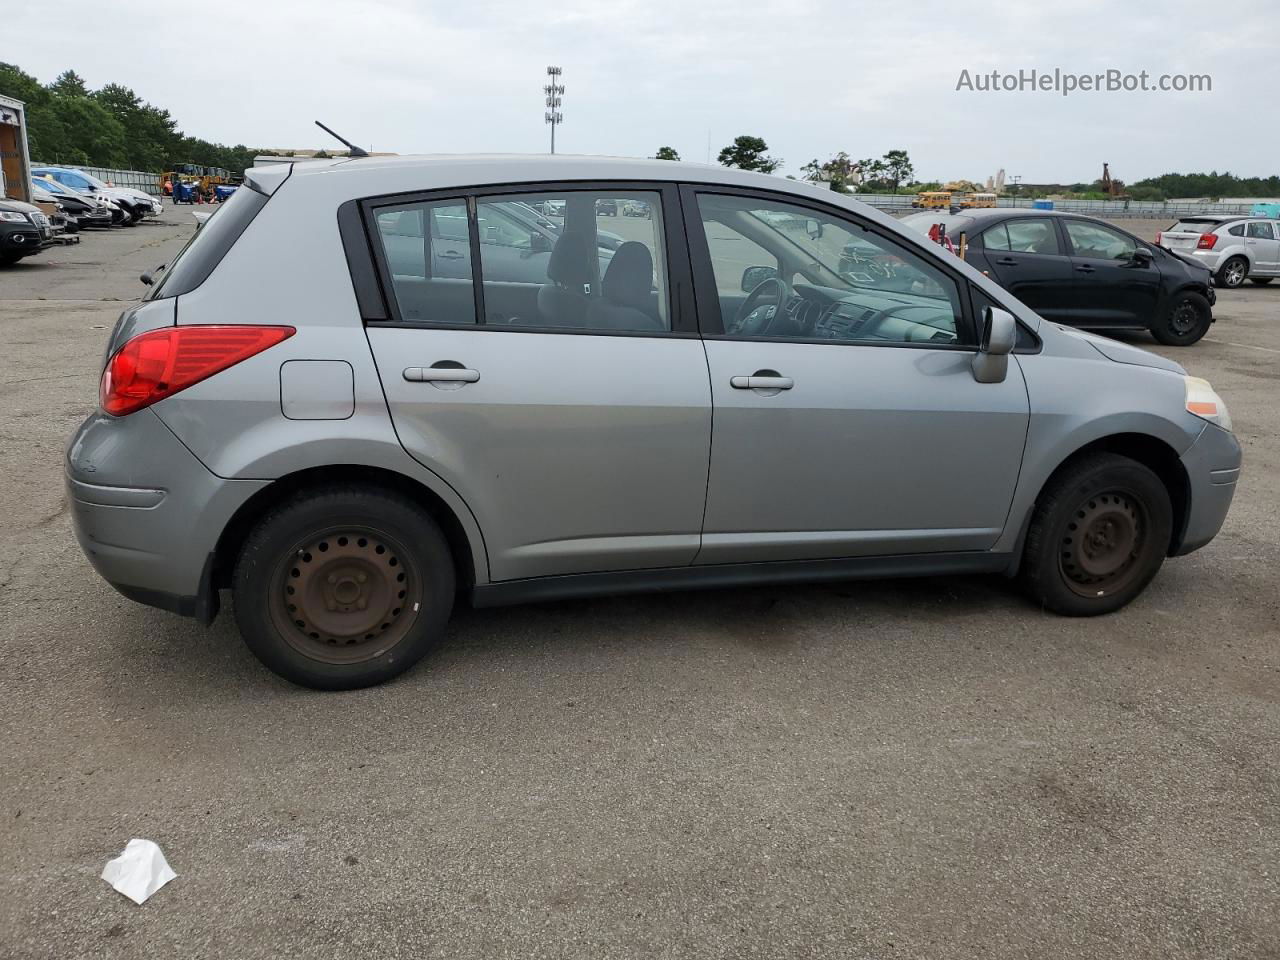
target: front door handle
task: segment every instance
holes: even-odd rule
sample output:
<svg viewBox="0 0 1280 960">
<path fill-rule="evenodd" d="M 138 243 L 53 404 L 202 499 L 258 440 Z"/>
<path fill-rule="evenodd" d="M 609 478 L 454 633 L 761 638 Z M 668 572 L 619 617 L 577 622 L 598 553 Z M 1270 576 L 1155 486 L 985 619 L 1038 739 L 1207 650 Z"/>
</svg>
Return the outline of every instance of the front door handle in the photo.
<svg viewBox="0 0 1280 960">
<path fill-rule="evenodd" d="M 410 367 L 403 370 L 403 377 L 406 381 L 419 382 L 475 383 L 479 381 L 480 375 L 478 371 L 459 367 Z"/>
<path fill-rule="evenodd" d="M 1012 266 L 1020 265 L 1018 260 L 1009 257 L 1005 257 L 995 261 L 997 265 Z"/>
<path fill-rule="evenodd" d="M 459 260 L 464 259 L 466 255 L 455 250 L 446 250 L 439 254 L 441 259 L 450 260 Z"/>
<path fill-rule="evenodd" d="M 775 375 L 757 375 L 731 377 L 730 386 L 736 389 L 769 390 L 790 390 L 795 386 L 792 378 Z"/>
<path fill-rule="evenodd" d="M 1086 265 L 1079 265 L 1075 268 L 1080 272 L 1089 273 L 1095 272 L 1095 268 L 1090 265 L 1084 264 Z"/>
</svg>

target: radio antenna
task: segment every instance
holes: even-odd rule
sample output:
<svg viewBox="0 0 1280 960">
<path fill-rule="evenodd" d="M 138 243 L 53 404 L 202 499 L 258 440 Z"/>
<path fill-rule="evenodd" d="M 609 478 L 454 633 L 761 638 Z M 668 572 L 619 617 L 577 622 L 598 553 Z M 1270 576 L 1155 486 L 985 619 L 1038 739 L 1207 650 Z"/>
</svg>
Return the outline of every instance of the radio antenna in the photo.
<svg viewBox="0 0 1280 960">
<path fill-rule="evenodd" d="M 370 155 L 364 149 L 350 142 L 316 119 L 315 124 L 343 144 L 349 149 L 349 156 L 353 158 L 360 157 L 367 157 Z"/>
</svg>

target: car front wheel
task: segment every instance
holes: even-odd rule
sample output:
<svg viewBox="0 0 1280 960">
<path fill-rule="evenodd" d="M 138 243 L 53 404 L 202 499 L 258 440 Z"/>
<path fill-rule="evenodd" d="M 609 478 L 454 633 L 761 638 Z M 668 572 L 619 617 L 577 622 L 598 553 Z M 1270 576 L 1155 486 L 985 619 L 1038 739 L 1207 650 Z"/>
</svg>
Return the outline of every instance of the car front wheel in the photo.
<svg viewBox="0 0 1280 960">
<path fill-rule="evenodd" d="M 1212 313 L 1208 300 L 1202 295 L 1193 291 L 1183 291 L 1175 295 L 1164 316 L 1153 325 L 1151 332 L 1160 343 L 1171 346 L 1188 346 L 1198 341 L 1206 335 L 1212 322 Z"/>
<path fill-rule="evenodd" d="M 336 690 L 366 687 L 389 680 L 411 667 L 442 640 L 454 599 L 455 573 L 448 544 L 435 521 L 411 500 L 388 490 L 342 486 L 309 491 L 271 510 L 248 535 L 236 565 L 233 584 L 236 620 L 249 649 L 271 670 L 296 684 L 317 689 Z"/>
<path fill-rule="evenodd" d="M 1120 609 L 1141 593 L 1161 567 L 1172 537 L 1172 506 L 1165 485 L 1149 468 L 1131 459 L 1111 453 L 1097 453 L 1067 464 L 1049 481 L 1036 504 L 1026 539 L 1021 574 L 1028 593 L 1047 609 L 1068 616 L 1102 615 Z"/>
</svg>

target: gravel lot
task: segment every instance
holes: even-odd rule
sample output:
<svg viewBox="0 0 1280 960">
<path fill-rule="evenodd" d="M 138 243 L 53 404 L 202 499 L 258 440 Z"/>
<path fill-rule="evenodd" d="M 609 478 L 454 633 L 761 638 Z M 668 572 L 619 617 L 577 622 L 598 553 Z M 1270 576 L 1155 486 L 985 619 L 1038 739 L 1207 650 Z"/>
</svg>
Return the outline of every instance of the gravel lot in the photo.
<svg viewBox="0 0 1280 960">
<path fill-rule="evenodd" d="M 126 299 L 142 293 L 136 274 L 166 259 L 191 231 L 186 207 L 157 223 L 100 234 L 0 272 L 0 318 L 7 344 L 0 379 L 0 649 L 4 656 L 0 751 L 0 954 L 6 958 L 555 957 L 1280 957 L 1280 307 L 1280 285 L 1221 292 L 1211 337 L 1189 350 L 1157 348 L 1213 382 L 1229 401 L 1245 451 L 1244 477 L 1224 532 L 1205 550 L 1170 564 L 1131 608 L 1099 621 L 1064 620 L 1040 613 L 997 577 L 723 591 L 459 612 L 446 649 L 394 684 L 349 694 L 317 694 L 285 685 L 252 660 L 225 612 L 210 629 L 123 600 L 93 573 L 74 542 L 62 501 L 64 440 L 93 405 L 105 334 Z M 179 877 L 142 907 L 133 906 L 97 876 L 133 836 L 159 841 Z"/>
</svg>

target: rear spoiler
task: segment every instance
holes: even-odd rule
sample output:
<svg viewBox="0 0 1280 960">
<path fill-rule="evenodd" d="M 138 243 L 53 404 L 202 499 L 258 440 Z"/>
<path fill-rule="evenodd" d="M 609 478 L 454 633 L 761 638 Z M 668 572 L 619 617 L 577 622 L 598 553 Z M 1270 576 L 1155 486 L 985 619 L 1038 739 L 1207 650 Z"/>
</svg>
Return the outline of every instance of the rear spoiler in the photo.
<svg viewBox="0 0 1280 960">
<path fill-rule="evenodd" d="M 264 196 L 270 197 L 289 177 L 293 168 L 293 162 L 281 162 L 255 166 L 246 170 L 244 176 L 244 184 L 252 190 Z"/>
</svg>

